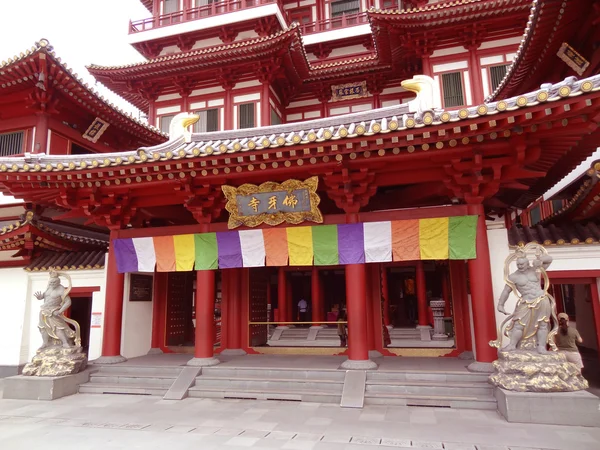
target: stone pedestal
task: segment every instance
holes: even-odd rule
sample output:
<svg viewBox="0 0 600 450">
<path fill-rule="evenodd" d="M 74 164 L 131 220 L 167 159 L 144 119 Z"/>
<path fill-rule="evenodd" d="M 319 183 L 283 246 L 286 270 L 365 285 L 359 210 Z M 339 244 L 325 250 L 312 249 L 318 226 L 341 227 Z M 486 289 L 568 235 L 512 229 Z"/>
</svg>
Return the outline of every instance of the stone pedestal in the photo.
<svg viewBox="0 0 600 450">
<path fill-rule="evenodd" d="M 415 328 L 420 331 L 420 340 L 423 341 L 431 341 L 431 327 L 427 325 L 419 325 Z"/>
<path fill-rule="evenodd" d="M 25 365 L 23 369 L 22 374 L 26 376 L 51 376 L 55 377 L 75 374 L 85 369 L 87 365 L 87 355 L 83 352 L 81 347 L 76 347 L 64 348 L 61 346 L 50 347 L 38 349 L 31 362 Z"/>
<path fill-rule="evenodd" d="M 557 352 L 550 352 L 546 354 L 539 354 L 532 351 L 520 350 L 506 352 L 498 351 L 498 360 L 493 362 L 494 372 L 489 379 L 490 383 L 498 387 L 508 390 L 520 392 L 570 392 L 587 389 L 588 383 L 574 364 L 567 362 L 565 355 Z"/>
<path fill-rule="evenodd" d="M 434 332 L 431 340 L 438 341 L 443 341 L 448 340 L 448 336 L 445 332 L 444 313 L 445 305 L 445 301 L 442 299 L 432 299 L 430 302 L 430 306 L 432 310 L 434 322 Z"/>
<path fill-rule="evenodd" d="M 21 375 L 5 378 L 4 380 L 3 399 L 48 400 L 52 400 L 77 393 L 79 385 L 89 382 L 90 370 L 85 370 L 76 374 L 56 377 L 43 376 L 25 376 Z"/>
<path fill-rule="evenodd" d="M 494 394 L 498 405 L 498 411 L 510 422 L 533 423 L 540 424 L 600 427 L 600 399 L 587 391 L 569 392 L 547 392 L 543 393 L 535 392 L 515 392 L 496 387 Z"/>
</svg>

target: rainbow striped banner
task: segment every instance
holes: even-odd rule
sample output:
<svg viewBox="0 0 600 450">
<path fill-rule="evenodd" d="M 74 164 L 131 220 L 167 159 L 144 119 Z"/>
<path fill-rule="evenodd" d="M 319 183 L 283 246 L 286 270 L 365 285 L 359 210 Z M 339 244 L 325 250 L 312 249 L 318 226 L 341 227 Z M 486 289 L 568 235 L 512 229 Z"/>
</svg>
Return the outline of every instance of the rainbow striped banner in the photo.
<svg viewBox="0 0 600 450">
<path fill-rule="evenodd" d="M 476 258 L 476 236 L 477 216 L 457 216 L 453 217 L 349 224 L 290 227 L 153 237 L 118 239 L 112 241 L 119 272 L 153 272 L 155 268 L 159 272 L 223 269 L 230 268 L 276 266 L 319 266 L 415 260 L 463 260 Z"/>
</svg>

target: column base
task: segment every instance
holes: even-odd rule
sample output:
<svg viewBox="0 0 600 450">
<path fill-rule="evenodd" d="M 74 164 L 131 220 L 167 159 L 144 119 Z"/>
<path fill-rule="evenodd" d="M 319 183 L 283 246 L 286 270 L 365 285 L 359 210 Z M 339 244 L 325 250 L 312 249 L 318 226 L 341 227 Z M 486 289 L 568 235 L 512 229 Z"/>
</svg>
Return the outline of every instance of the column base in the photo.
<svg viewBox="0 0 600 450">
<path fill-rule="evenodd" d="M 242 349 L 226 349 L 222 351 L 221 350 L 220 354 L 226 356 L 242 356 L 247 354 L 247 352 Z"/>
<path fill-rule="evenodd" d="M 384 356 L 378 351 L 376 350 L 369 350 L 368 353 L 369 358 L 376 358 Z"/>
<path fill-rule="evenodd" d="M 352 360 L 348 359 L 341 364 L 340 368 L 348 370 L 362 370 L 375 369 L 378 367 L 376 363 L 370 360 Z"/>
<path fill-rule="evenodd" d="M 458 355 L 458 359 L 465 360 L 473 360 L 474 358 L 474 353 L 471 351 L 465 351 Z"/>
<path fill-rule="evenodd" d="M 279 325 L 275 328 L 281 330 L 289 329 L 290 327 L 286 325 Z"/>
<path fill-rule="evenodd" d="M 312 325 L 311 324 L 310 329 L 322 329 L 325 327 L 321 325 Z"/>
<path fill-rule="evenodd" d="M 434 341 L 446 341 L 449 339 L 448 335 L 444 334 L 434 334 L 431 339 Z"/>
<path fill-rule="evenodd" d="M 494 369 L 492 363 L 488 363 L 475 361 L 474 362 L 470 364 L 467 366 L 467 370 L 472 371 L 470 372 L 485 373 L 490 373 L 490 374 L 494 372 Z"/>
<path fill-rule="evenodd" d="M 420 331 L 420 340 L 423 341 L 431 341 L 431 333 L 432 327 L 427 325 L 427 326 L 418 325 L 416 329 Z"/>
<path fill-rule="evenodd" d="M 148 351 L 147 355 L 159 354 L 163 354 L 164 352 L 159 348 L 152 348 Z"/>
<path fill-rule="evenodd" d="M 93 364 L 114 364 L 121 363 L 127 361 L 127 358 L 124 357 L 120 355 L 117 355 L 113 356 L 102 356 L 91 362 Z"/>
<path fill-rule="evenodd" d="M 198 358 L 194 357 L 194 358 L 190 360 L 185 364 L 189 366 L 200 367 L 206 367 L 218 365 L 221 361 L 214 357 L 204 358 Z"/>
</svg>

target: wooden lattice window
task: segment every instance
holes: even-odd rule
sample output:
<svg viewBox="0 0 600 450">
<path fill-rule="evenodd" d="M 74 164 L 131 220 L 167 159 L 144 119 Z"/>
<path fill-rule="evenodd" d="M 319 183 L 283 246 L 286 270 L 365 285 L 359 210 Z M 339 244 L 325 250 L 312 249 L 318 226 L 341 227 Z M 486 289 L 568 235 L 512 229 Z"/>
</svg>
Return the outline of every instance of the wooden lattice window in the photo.
<svg viewBox="0 0 600 450">
<path fill-rule="evenodd" d="M 238 105 L 239 119 L 239 129 L 250 128 L 255 127 L 255 103 L 246 103 Z"/>
<path fill-rule="evenodd" d="M 297 22 L 302 25 L 304 25 L 313 22 L 311 8 L 299 8 L 294 10 L 290 11 L 289 15 L 292 22 Z"/>
<path fill-rule="evenodd" d="M 446 73 L 442 74 L 442 84 L 444 107 L 455 107 L 464 105 L 464 97 L 462 79 L 462 72 L 454 72 L 450 73 Z"/>
<path fill-rule="evenodd" d="M 17 131 L 19 132 L 6 133 L 0 134 L 0 155 L 1 157 L 14 155 L 24 153 L 23 149 L 24 145 L 25 134 L 24 131 Z"/>
<path fill-rule="evenodd" d="M 344 15 L 357 14 L 360 10 L 360 0 L 339 0 L 341 1 L 331 2 L 331 17 L 333 18 L 338 17 Z"/>
<path fill-rule="evenodd" d="M 491 90 L 494 91 L 499 86 L 501 82 L 504 78 L 510 65 L 511 64 L 505 64 L 499 65 L 489 67 Z"/>
<path fill-rule="evenodd" d="M 204 132 L 208 132 L 219 131 L 219 119 L 218 121 L 219 110 L 216 108 L 195 112 L 200 117 L 199 121 L 194 124 L 193 131 L 201 133 Z"/>
<path fill-rule="evenodd" d="M 180 1 L 178 0 L 164 0 L 163 3 L 163 14 L 167 14 L 176 12 L 180 10 Z"/>
</svg>

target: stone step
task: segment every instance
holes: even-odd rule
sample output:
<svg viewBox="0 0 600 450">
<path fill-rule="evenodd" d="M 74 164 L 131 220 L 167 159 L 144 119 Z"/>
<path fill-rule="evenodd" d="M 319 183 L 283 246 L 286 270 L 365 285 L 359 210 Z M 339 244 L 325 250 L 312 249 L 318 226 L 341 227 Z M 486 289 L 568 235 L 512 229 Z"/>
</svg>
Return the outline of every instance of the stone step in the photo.
<svg viewBox="0 0 600 450">
<path fill-rule="evenodd" d="M 137 376 L 144 374 L 148 374 L 152 376 L 161 375 L 172 375 L 176 377 L 181 373 L 183 366 L 147 366 L 125 365 L 120 364 L 114 365 L 90 364 L 91 368 L 97 369 L 99 373 L 107 373 L 130 374 L 134 373 Z"/>
<path fill-rule="evenodd" d="M 343 384 L 343 380 L 321 380 L 299 379 L 265 379 L 239 378 L 233 378 L 198 376 L 196 379 L 195 387 L 202 388 L 221 388 L 228 391 L 275 391 L 315 391 L 322 390 L 330 392 L 337 392 L 341 395 Z"/>
<path fill-rule="evenodd" d="M 381 394 L 401 394 L 428 395 L 457 396 L 492 396 L 493 391 L 491 386 L 474 384 L 470 386 L 465 384 L 455 383 L 457 384 L 448 383 L 444 383 L 433 385 L 428 385 L 424 383 L 412 384 L 414 383 L 393 384 L 389 382 L 377 384 L 367 383 L 365 389 L 366 393 Z"/>
<path fill-rule="evenodd" d="M 367 371 L 367 385 L 372 381 L 393 381 L 399 384 L 408 381 L 450 382 L 462 382 L 487 384 L 489 374 L 479 373 L 474 373 L 458 371 L 443 371 L 438 372 L 432 371 L 384 371 L 379 370 L 375 371 Z"/>
<path fill-rule="evenodd" d="M 197 398 L 225 398 L 267 400 L 272 400 L 303 401 L 325 403 L 339 403 L 341 400 L 341 393 L 331 392 L 320 390 L 308 390 L 304 391 L 294 390 L 225 390 L 221 388 L 191 387 L 188 393 L 188 397 Z"/>
<path fill-rule="evenodd" d="M 140 386 L 157 386 L 169 388 L 173 383 L 177 377 L 175 376 L 167 376 L 163 375 L 157 376 L 139 376 L 131 374 L 127 375 L 99 374 L 93 374 L 90 378 L 90 383 L 105 384 L 133 385 Z"/>
<path fill-rule="evenodd" d="M 367 405 L 381 405 L 414 406 L 447 407 L 461 409 L 496 410 L 497 406 L 496 400 L 492 397 L 484 396 L 480 397 L 474 396 L 454 396 L 432 395 L 396 394 L 383 394 L 365 393 L 365 399 L 364 403 Z"/>
<path fill-rule="evenodd" d="M 155 386 L 131 385 L 119 384 L 87 383 L 79 386 L 79 393 L 102 394 L 119 394 L 142 395 L 147 395 L 164 396 L 168 389 L 168 387 Z"/>
<path fill-rule="evenodd" d="M 263 368 L 259 367 L 253 368 L 215 366 L 213 367 L 205 367 L 202 371 L 202 376 L 218 377 L 223 378 L 233 378 L 256 379 L 262 380 L 265 379 L 290 379 L 331 380 L 337 380 L 343 382 L 345 375 L 345 371 L 332 369 L 334 370 L 318 369 L 313 370 L 303 369 L 291 369 Z"/>
</svg>

